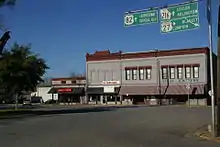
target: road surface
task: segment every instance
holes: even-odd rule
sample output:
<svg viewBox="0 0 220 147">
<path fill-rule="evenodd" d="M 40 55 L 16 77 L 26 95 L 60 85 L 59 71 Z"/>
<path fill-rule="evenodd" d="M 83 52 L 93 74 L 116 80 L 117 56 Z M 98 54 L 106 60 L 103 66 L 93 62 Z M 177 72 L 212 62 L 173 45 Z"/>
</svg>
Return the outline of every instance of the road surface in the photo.
<svg viewBox="0 0 220 147">
<path fill-rule="evenodd" d="M 199 139 L 185 134 L 191 134 L 188 132 L 193 132 L 197 128 L 205 124 L 209 123 L 211 114 L 210 108 L 188 108 L 173 106 L 169 107 L 165 106 L 163 107 L 147 107 L 125 108 L 104 108 L 96 109 L 96 111 L 71 111 L 67 113 L 41 115 L 17 119 L 8 119 L 0 120 L 0 140 L 1 146 L 10 147 L 220 147 L 219 143 L 212 142 Z"/>
</svg>

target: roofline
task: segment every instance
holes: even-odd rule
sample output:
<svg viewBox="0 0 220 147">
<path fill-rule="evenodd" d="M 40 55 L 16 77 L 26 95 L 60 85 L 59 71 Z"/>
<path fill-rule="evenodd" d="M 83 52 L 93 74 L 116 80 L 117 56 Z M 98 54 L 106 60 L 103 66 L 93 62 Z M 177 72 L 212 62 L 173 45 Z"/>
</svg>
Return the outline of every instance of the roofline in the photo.
<svg viewBox="0 0 220 147">
<path fill-rule="evenodd" d="M 129 52 L 124 52 L 118 51 L 120 52 L 107 53 L 102 51 L 97 51 L 93 54 L 88 54 L 87 52 L 86 58 L 86 62 L 93 61 L 97 61 L 114 60 L 129 59 L 142 58 L 155 57 L 170 56 L 183 55 L 198 54 L 202 54 L 200 53 L 206 54 L 209 52 L 209 48 L 207 47 L 202 47 L 198 48 L 190 48 L 182 49 L 164 50 L 160 50 L 156 49 L 148 51 Z M 100 53 L 101 52 L 101 55 Z"/>
<path fill-rule="evenodd" d="M 79 76 L 75 77 L 64 77 L 56 78 L 52 78 L 52 81 L 56 81 L 65 80 L 86 80 L 86 77 L 84 76 Z"/>
</svg>

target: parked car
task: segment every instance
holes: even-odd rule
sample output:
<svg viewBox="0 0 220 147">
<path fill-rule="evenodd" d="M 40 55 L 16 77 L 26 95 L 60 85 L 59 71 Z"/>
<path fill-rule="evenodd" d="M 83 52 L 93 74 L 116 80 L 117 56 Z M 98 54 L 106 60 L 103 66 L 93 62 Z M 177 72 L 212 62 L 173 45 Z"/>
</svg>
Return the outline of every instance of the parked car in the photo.
<svg viewBox="0 0 220 147">
<path fill-rule="evenodd" d="M 53 104 L 57 103 L 57 100 L 50 99 L 46 101 L 45 104 Z"/>
<path fill-rule="evenodd" d="M 27 105 L 31 106 L 32 105 L 30 100 L 24 100 L 23 103 L 23 105 Z"/>
</svg>

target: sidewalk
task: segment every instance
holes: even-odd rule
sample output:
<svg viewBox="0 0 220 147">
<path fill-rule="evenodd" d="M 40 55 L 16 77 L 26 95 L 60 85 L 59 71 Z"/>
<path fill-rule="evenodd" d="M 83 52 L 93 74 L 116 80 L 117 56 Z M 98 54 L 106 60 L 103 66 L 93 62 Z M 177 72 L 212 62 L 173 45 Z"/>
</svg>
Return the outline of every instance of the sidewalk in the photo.
<svg viewBox="0 0 220 147">
<path fill-rule="evenodd" d="M 213 137 L 211 132 L 209 131 L 208 130 L 208 125 L 205 125 L 203 126 L 196 131 L 194 135 L 202 139 L 212 141 L 219 142 L 220 144 L 220 137 Z"/>
</svg>

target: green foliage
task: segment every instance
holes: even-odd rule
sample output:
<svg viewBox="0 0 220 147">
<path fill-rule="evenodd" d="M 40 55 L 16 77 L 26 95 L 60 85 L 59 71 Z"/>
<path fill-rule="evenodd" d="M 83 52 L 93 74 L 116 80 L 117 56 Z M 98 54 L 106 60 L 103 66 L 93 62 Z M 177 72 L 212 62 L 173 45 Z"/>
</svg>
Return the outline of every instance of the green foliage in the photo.
<svg viewBox="0 0 220 147">
<path fill-rule="evenodd" d="M 17 0 L 0 0 L 0 7 L 7 6 L 14 6 L 16 1 Z"/>
<path fill-rule="evenodd" d="M 43 59 L 38 56 L 38 55 L 31 52 L 31 47 L 29 46 L 25 46 L 19 45 L 15 43 L 11 49 L 12 50 L 8 50 L 4 51 L 0 60 L 0 85 L 3 85 L 5 89 L 11 93 L 16 94 L 18 94 L 23 91 L 33 91 L 38 84 L 44 80 L 42 78 L 48 68 L 48 67 Z"/>
</svg>

